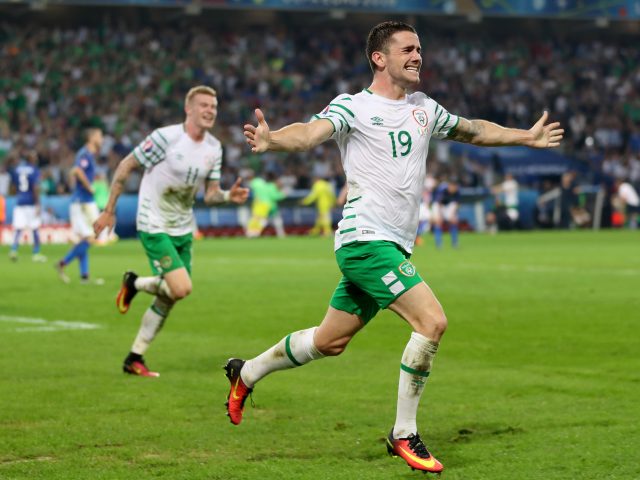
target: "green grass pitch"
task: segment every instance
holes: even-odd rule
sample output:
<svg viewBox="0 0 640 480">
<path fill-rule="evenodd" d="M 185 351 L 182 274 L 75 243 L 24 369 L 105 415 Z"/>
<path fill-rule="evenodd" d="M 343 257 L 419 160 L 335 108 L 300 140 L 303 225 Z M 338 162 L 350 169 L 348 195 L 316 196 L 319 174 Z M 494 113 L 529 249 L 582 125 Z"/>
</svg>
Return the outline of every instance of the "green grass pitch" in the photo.
<svg viewBox="0 0 640 480">
<path fill-rule="evenodd" d="M 78 285 L 76 264 L 68 267 L 74 283 L 60 284 L 51 265 L 67 247 L 44 247 L 49 263 L 33 264 L 25 246 L 17 263 L 10 263 L 4 249 L 0 268 L 0 479 L 399 479 L 424 478 L 399 460 L 387 457 L 383 441 L 395 418 L 395 400 L 400 358 L 410 332 L 406 323 L 385 311 L 360 333 L 341 357 L 321 360 L 299 369 L 276 373 L 258 385 L 242 426 L 231 426 L 224 412 L 227 383 L 221 367 L 229 356 L 253 357 L 290 332 L 319 323 L 339 276 L 330 239 L 290 238 L 282 241 L 268 238 L 249 241 L 242 239 L 209 239 L 195 243 L 193 295 L 177 306 L 147 355 L 148 364 L 162 373 L 158 380 L 126 376 L 119 370 L 151 298 L 140 293 L 127 316 L 116 313 L 114 299 L 123 270 L 130 268 L 146 274 L 150 271 L 140 245 L 132 240 L 91 250 L 92 274 L 106 278 L 106 286 Z M 450 321 L 422 400 L 417 422 L 428 446 L 445 465 L 444 479 L 640 479 L 640 233 L 614 232 L 559 232 L 461 236 L 461 249 L 436 251 L 431 243 L 417 248 L 412 260 L 441 301 Z M 75 329 L 57 321 L 89 323 L 100 328 Z"/>
</svg>

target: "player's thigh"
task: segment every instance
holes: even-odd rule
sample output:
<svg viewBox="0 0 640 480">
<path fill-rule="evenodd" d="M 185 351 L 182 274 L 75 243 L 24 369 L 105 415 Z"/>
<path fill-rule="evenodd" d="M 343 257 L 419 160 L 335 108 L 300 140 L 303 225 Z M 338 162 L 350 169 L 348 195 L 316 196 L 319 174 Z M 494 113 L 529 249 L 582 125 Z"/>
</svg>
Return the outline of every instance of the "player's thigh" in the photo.
<svg viewBox="0 0 640 480">
<path fill-rule="evenodd" d="M 259 201 L 254 201 L 252 208 L 252 215 L 256 217 L 263 218 L 267 218 L 269 214 L 270 206 L 268 203 Z"/>
<path fill-rule="evenodd" d="M 413 330 L 437 342 L 446 330 L 447 322 L 443 308 L 433 292 L 423 280 L 405 292 L 391 303 L 388 308 L 393 311 L 410 324 Z"/>
<path fill-rule="evenodd" d="M 431 221 L 437 225 L 441 225 L 443 221 L 443 207 L 441 204 L 437 203 L 433 203 L 431 207 Z"/>
<path fill-rule="evenodd" d="M 29 214 L 28 209 L 24 206 L 16 206 L 13 211 L 13 218 L 12 225 L 15 230 L 20 230 L 24 229 L 29 228 Z"/>
<path fill-rule="evenodd" d="M 316 348 L 323 353 L 328 355 L 341 353 L 349 342 L 358 331 L 363 328 L 365 324 L 357 314 L 347 312 L 330 306 L 322 322 L 315 332 L 314 341 Z"/>
<path fill-rule="evenodd" d="M 335 290 L 330 301 L 330 309 L 343 312 L 356 317 L 365 325 L 377 314 L 380 309 L 375 299 L 370 296 L 351 281 L 343 276 Z"/>
<path fill-rule="evenodd" d="M 349 283 L 357 288 L 356 292 L 361 290 L 369 298 L 373 299 L 380 310 L 386 308 L 397 298 L 417 284 L 421 283 L 422 279 L 413 264 L 409 261 L 407 253 L 394 243 L 386 241 L 373 241 L 369 242 L 355 242 L 339 249 L 335 254 L 342 273 Z M 363 318 L 366 323 L 368 318 Z"/>
<path fill-rule="evenodd" d="M 182 263 L 190 276 L 192 272 L 193 254 L 193 233 L 189 233 L 181 236 L 176 236 L 170 237 L 174 245 Z"/>
<path fill-rule="evenodd" d="M 192 282 L 189 273 L 186 268 L 182 267 L 163 274 L 163 277 L 170 291 L 179 298 L 183 298 L 191 292 L 192 288 Z"/>
<path fill-rule="evenodd" d="M 86 203 L 75 202 L 70 205 L 70 216 L 72 231 L 81 238 L 90 238 L 94 236 L 93 225 L 99 214 L 97 207 L 94 202 Z"/>
<path fill-rule="evenodd" d="M 457 204 L 452 202 L 453 203 L 450 203 L 444 207 L 444 218 L 447 222 L 452 223 L 457 223 L 458 219 L 457 210 Z"/>
<path fill-rule="evenodd" d="M 170 272 L 180 269 L 187 269 L 172 239 L 169 235 L 162 233 L 155 233 L 139 232 L 139 237 L 149 261 L 149 263 L 154 274 L 164 276 Z"/>
</svg>

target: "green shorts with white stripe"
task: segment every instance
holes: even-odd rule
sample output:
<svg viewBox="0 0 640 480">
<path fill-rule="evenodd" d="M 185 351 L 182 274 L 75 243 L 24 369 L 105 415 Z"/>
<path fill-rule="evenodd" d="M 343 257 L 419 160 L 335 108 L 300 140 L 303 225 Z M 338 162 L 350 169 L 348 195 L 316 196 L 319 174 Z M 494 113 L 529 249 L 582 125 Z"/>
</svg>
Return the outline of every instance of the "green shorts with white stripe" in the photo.
<svg viewBox="0 0 640 480">
<path fill-rule="evenodd" d="M 409 260 L 410 255 L 395 243 L 387 241 L 356 241 L 343 246 L 336 251 L 336 259 L 343 276 L 338 285 L 329 304 L 336 309 L 359 315 L 365 323 L 369 322 L 377 313 L 380 309 L 384 309 L 397 298 L 414 286 L 423 281 L 415 267 Z"/>
</svg>

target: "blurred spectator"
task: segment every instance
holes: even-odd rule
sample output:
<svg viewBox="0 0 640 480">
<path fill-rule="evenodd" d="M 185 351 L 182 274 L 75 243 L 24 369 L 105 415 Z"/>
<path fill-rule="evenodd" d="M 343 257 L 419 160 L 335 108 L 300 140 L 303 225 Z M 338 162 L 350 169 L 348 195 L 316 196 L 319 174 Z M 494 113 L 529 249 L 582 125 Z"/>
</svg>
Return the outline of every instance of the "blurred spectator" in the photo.
<svg viewBox="0 0 640 480">
<path fill-rule="evenodd" d="M 636 229 L 638 225 L 638 216 L 640 213 L 640 197 L 634 187 L 628 182 L 621 178 L 617 178 L 615 182 L 614 187 L 615 195 L 613 199 L 612 199 L 614 207 L 622 214 L 630 229 Z"/>
<path fill-rule="evenodd" d="M 519 185 L 512 173 L 506 173 L 504 179 L 500 184 L 496 185 L 492 188 L 492 193 L 498 197 L 496 201 L 497 205 L 500 206 L 506 215 L 510 222 L 510 228 L 516 227 L 519 217 Z"/>
<path fill-rule="evenodd" d="M 329 236 L 332 232 L 331 211 L 336 202 L 336 196 L 332 185 L 326 180 L 316 176 L 311 191 L 301 202 L 302 205 L 316 204 L 317 213 L 316 222 L 309 232 L 312 235 L 316 235 Z"/>
</svg>

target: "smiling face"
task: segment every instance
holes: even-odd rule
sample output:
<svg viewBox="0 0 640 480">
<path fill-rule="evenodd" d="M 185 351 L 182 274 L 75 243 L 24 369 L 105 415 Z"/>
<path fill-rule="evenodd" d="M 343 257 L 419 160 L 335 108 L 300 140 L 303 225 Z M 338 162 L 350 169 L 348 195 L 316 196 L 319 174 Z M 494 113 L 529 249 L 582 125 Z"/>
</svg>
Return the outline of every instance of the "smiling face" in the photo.
<svg viewBox="0 0 640 480">
<path fill-rule="evenodd" d="M 187 121 L 199 129 L 204 130 L 208 130 L 212 128 L 215 122 L 217 115 L 217 106 L 218 104 L 217 97 L 207 93 L 196 93 L 186 102 L 185 109 Z"/>
<path fill-rule="evenodd" d="M 375 63 L 378 65 L 382 64 L 393 82 L 404 88 L 408 88 L 413 87 L 420 82 L 420 71 L 422 63 L 420 40 L 415 33 L 408 31 L 401 31 L 393 34 L 389 41 L 386 51 L 379 52 L 379 60 Z"/>
</svg>

